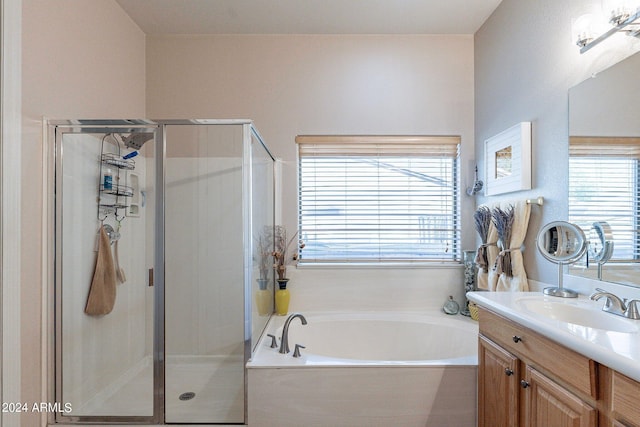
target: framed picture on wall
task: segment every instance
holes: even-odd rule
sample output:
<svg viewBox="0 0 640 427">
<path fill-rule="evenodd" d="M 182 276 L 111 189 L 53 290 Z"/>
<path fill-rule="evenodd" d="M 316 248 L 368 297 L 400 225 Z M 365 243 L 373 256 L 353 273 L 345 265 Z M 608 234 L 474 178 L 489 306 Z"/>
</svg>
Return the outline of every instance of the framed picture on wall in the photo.
<svg viewBox="0 0 640 427">
<path fill-rule="evenodd" d="M 531 189 L 531 122 L 522 122 L 490 138 L 485 141 L 485 195 L 489 196 L 523 190 Z"/>
</svg>

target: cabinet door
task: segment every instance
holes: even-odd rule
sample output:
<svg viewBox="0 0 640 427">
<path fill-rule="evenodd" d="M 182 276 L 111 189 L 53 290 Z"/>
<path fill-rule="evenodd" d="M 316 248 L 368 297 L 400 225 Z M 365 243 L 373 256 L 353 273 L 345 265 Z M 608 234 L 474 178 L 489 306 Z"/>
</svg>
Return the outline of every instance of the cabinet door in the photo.
<svg viewBox="0 0 640 427">
<path fill-rule="evenodd" d="M 478 427 L 518 427 L 518 393 L 519 363 L 517 358 L 494 343 L 481 336 L 479 340 L 478 392 Z"/>
<path fill-rule="evenodd" d="M 531 367 L 527 367 L 526 374 L 526 382 L 522 383 L 525 402 L 525 426 L 536 427 L 597 427 L 597 414 L 596 410 L 571 393 Z"/>
<path fill-rule="evenodd" d="M 621 426 L 626 426 L 635 427 L 640 426 L 640 406 L 638 403 L 638 398 L 640 395 L 640 383 L 637 382 L 617 372 L 613 372 L 613 382 L 612 405 L 613 416 L 618 420 Z"/>
</svg>

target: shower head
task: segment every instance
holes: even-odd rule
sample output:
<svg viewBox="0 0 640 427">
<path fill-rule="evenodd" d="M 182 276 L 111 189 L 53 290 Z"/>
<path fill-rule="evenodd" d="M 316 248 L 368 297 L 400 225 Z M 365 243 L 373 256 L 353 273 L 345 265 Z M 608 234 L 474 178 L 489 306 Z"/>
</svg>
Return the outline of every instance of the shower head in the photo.
<svg viewBox="0 0 640 427">
<path fill-rule="evenodd" d="M 148 141 L 154 138 L 154 133 L 132 133 L 122 138 L 123 143 L 126 147 L 138 150 L 141 149 L 142 145 Z"/>
</svg>

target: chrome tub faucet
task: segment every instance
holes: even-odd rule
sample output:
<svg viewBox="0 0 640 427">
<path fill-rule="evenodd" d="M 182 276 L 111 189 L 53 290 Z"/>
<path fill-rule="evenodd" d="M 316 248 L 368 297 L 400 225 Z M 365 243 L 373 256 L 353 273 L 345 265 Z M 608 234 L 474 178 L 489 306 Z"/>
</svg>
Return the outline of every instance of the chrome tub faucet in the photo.
<svg viewBox="0 0 640 427">
<path fill-rule="evenodd" d="M 289 316 L 286 320 L 284 325 L 281 339 L 281 343 L 279 353 L 286 354 L 290 352 L 288 341 L 288 335 L 289 327 L 291 323 L 295 318 L 300 318 L 302 325 L 307 325 L 307 320 L 302 314 L 298 313 L 294 313 Z"/>
</svg>

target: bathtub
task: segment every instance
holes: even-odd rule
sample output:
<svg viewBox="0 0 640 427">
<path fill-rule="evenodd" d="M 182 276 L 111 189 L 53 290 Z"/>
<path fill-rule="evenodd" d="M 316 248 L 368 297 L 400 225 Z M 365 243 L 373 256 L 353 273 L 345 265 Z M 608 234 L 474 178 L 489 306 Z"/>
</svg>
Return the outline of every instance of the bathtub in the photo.
<svg viewBox="0 0 640 427">
<path fill-rule="evenodd" d="M 290 354 L 284 355 L 271 346 L 267 333 L 281 337 L 284 317 L 272 317 L 247 367 L 248 379 L 248 419 L 250 427 L 269 426 L 451 426 L 457 427 L 476 426 L 477 323 L 462 316 L 449 316 L 439 312 L 428 313 L 303 313 L 309 323 L 304 327 L 298 319 L 294 319 L 289 329 Z M 291 357 L 296 343 L 306 346 L 299 358 Z"/>
</svg>

